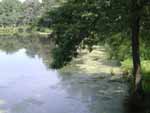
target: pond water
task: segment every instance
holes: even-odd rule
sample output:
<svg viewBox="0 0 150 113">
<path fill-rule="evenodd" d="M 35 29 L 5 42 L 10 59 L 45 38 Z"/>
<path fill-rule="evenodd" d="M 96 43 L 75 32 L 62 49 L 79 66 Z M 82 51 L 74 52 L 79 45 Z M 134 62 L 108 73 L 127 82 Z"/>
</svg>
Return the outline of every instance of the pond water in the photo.
<svg viewBox="0 0 150 113">
<path fill-rule="evenodd" d="M 127 95 L 127 86 L 125 82 L 119 81 L 112 81 L 107 78 L 103 78 L 99 79 L 92 77 L 87 76 L 83 74 L 81 75 L 75 73 L 69 74 L 61 74 L 56 70 L 50 69 L 50 64 L 52 60 L 51 57 L 51 45 L 49 40 L 45 38 L 29 37 L 0 37 L 0 113 L 123 113 L 123 107 L 122 105 L 124 97 Z"/>
</svg>

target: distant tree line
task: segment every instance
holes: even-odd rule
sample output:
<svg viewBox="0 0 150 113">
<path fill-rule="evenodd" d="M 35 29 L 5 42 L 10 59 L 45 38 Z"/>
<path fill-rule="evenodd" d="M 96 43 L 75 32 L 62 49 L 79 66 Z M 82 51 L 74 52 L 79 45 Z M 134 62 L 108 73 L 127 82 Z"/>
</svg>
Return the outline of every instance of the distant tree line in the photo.
<svg viewBox="0 0 150 113">
<path fill-rule="evenodd" d="M 36 21 L 38 16 L 40 16 L 40 11 L 42 6 L 40 2 L 37 0 L 27 0 L 22 3 L 18 0 L 2 0 L 0 3 L 0 24 L 1 28 L 3 25 L 4 27 L 7 26 L 17 26 L 22 25 L 31 24 Z"/>
<path fill-rule="evenodd" d="M 25 0 L 23 3 L 18 0 L 3 0 L 1 1 L 0 2 L 0 26 L 3 27 L 8 26 L 12 26 L 29 25 L 36 24 L 40 17 L 42 17 L 44 13 L 50 10 L 60 2 L 62 0 L 42 0 L 42 3 L 37 0 Z M 45 21 L 47 21 L 46 19 Z"/>
</svg>

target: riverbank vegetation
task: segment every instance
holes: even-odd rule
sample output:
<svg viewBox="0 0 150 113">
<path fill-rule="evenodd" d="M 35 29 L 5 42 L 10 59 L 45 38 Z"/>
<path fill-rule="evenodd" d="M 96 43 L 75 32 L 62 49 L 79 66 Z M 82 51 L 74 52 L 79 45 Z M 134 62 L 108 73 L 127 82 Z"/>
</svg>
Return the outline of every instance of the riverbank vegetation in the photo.
<svg viewBox="0 0 150 113">
<path fill-rule="evenodd" d="M 3 0 L 0 3 L 0 23 L 2 28 L 0 28 L 0 33 L 5 34 L 16 34 L 19 30 L 19 34 L 25 31 L 29 32 L 33 31 L 44 32 L 50 33 L 49 38 L 55 43 L 55 47 L 52 52 L 53 59 L 52 68 L 60 69 L 68 64 L 81 53 L 77 50 L 84 49 L 88 49 L 90 53 L 93 49 L 93 46 L 96 45 L 105 47 L 108 54 L 108 58 L 116 60 L 117 59 L 120 63 L 123 71 L 125 75 L 131 75 L 133 88 L 132 90 L 134 96 L 137 96 L 137 99 L 142 99 L 143 92 L 149 93 L 150 89 L 149 85 L 150 71 L 150 37 L 150 4 L 149 0 L 127 0 L 123 1 L 119 0 L 58 0 L 43 0 L 41 4 L 38 0 L 27 0 L 22 3 L 16 0 Z M 19 26 L 31 26 L 29 27 L 23 27 L 23 29 Z M 11 9 L 13 6 L 13 10 Z"/>
<path fill-rule="evenodd" d="M 7 27 L 0 27 L 0 36 L 12 36 L 10 35 L 15 36 L 15 35 L 19 36 L 23 36 L 38 35 L 47 36 L 51 34 L 52 30 L 51 30 L 47 28 L 42 28 L 39 30 L 35 29 L 37 28 L 33 28 L 30 26 L 19 26 L 15 27 L 9 26 L 5 26 Z"/>
<path fill-rule="evenodd" d="M 14 35 L 21 34 L 25 35 L 27 33 L 31 33 L 32 31 L 29 27 L 25 26 L 12 27 L 11 25 L 10 27 L 8 26 L 4 27 L 0 27 L 0 35 Z"/>
<path fill-rule="evenodd" d="M 51 8 L 54 4 L 58 3 L 53 1 L 49 2 L 49 0 L 42 3 L 37 0 L 27 0 L 23 2 L 21 2 L 17 0 L 2 0 L 0 3 L 0 35 L 14 35 L 18 34 L 25 35 L 33 33 L 42 34 L 48 34 L 52 31 L 49 28 L 41 27 L 38 28 L 38 30 L 36 26 L 35 26 L 37 22 L 43 13 L 48 9 L 48 5 L 52 4 L 51 5 Z"/>
<path fill-rule="evenodd" d="M 122 66 L 126 72 L 127 75 L 128 69 L 132 74 L 132 96 L 133 94 L 136 100 L 142 101 L 143 97 L 143 93 L 149 92 L 149 82 L 145 82 L 149 77 L 149 69 L 148 69 L 150 57 L 149 45 L 150 27 L 149 29 L 150 23 L 150 6 L 148 0 L 129 0 L 125 1 L 113 0 L 106 0 L 108 1 L 103 0 L 99 1 L 95 0 L 84 0 L 80 1 L 76 0 L 68 0 L 64 3 L 59 7 L 53 9 L 53 10 L 46 12 L 44 17 L 39 20 L 39 25 L 44 25 L 45 21 L 44 22 L 45 18 L 50 19 L 49 23 L 47 27 L 53 29 L 53 35 L 52 39 L 55 43 L 56 47 L 53 51 L 53 56 L 54 60 L 52 64 L 53 68 L 60 68 L 68 64 L 73 58 L 78 56 L 79 52 L 78 53 L 78 48 L 87 48 L 92 52 L 92 46 L 100 43 L 106 45 L 111 59 L 117 59 L 122 62 Z"/>
</svg>

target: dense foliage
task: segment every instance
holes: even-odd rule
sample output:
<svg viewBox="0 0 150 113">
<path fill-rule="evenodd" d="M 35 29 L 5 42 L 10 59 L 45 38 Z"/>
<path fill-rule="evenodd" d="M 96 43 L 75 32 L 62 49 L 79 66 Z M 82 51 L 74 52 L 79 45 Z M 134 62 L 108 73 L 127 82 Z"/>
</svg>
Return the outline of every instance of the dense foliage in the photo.
<svg viewBox="0 0 150 113">
<path fill-rule="evenodd" d="M 104 42 L 109 45 L 109 49 L 111 54 L 111 57 L 118 58 L 122 60 L 131 56 L 130 44 L 131 26 L 130 19 L 131 21 L 131 15 L 130 13 L 131 9 L 131 5 L 129 0 L 122 1 L 118 0 L 67 0 L 67 1 L 63 3 L 60 7 L 54 8 L 53 9 L 53 10 L 48 11 L 43 18 L 47 18 L 49 21 L 45 24 L 52 29 L 53 29 L 53 37 L 52 37 L 56 44 L 56 48 L 54 49 L 53 54 L 54 59 L 53 66 L 55 68 L 60 68 L 68 63 L 74 57 L 78 54 L 78 48 L 83 47 L 88 47 L 91 51 L 92 49 L 92 45 L 96 44 L 100 42 Z M 145 59 L 149 59 L 149 51 L 149 47 L 150 49 L 148 35 L 149 37 L 149 30 L 150 22 L 149 24 L 150 14 L 150 9 L 148 5 L 145 5 L 141 13 L 142 20 L 140 24 L 141 26 L 141 34 L 142 50 L 141 48 L 142 53 L 142 57 Z M 39 23 L 40 25 L 45 23 L 42 18 Z M 148 48 L 146 49 L 142 49 L 146 47 Z"/>
<path fill-rule="evenodd" d="M 40 11 L 41 5 L 39 1 L 37 0 L 26 0 L 26 1 L 22 3 L 18 0 L 2 0 L 0 3 L 0 24 L 1 28 L 3 25 L 3 27 L 8 26 L 18 26 L 27 24 L 31 24 L 36 21 L 38 16 L 40 15 Z"/>
<path fill-rule="evenodd" d="M 22 11 L 21 4 L 18 0 L 2 0 L 4 1 L 0 2 L 0 23 L 1 27 L 3 24 L 3 26 L 10 25 L 14 25 L 18 23 L 20 16 Z"/>
</svg>

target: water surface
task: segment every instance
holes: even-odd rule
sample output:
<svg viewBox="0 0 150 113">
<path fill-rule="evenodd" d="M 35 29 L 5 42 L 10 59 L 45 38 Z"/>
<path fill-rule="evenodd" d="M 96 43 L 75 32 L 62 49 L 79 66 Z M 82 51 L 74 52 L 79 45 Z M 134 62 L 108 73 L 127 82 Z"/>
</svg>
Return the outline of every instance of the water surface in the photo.
<svg viewBox="0 0 150 113">
<path fill-rule="evenodd" d="M 41 37 L 37 38 L 38 37 L 0 37 L 0 113 L 123 113 L 123 109 L 122 105 L 123 99 L 127 94 L 126 89 L 127 91 L 127 86 L 124 82 L 120 81 L 112 81 L 108 78 L 96 79 L 98 78 L 86 76 L 86 74 L 81 75 L 76 73 L 68 74 L 61 74 L 57 71 L 50 68 L 50 64 L 52 60 L 51 57 L 51 45 L 49 40 Z"/>
</svg>

